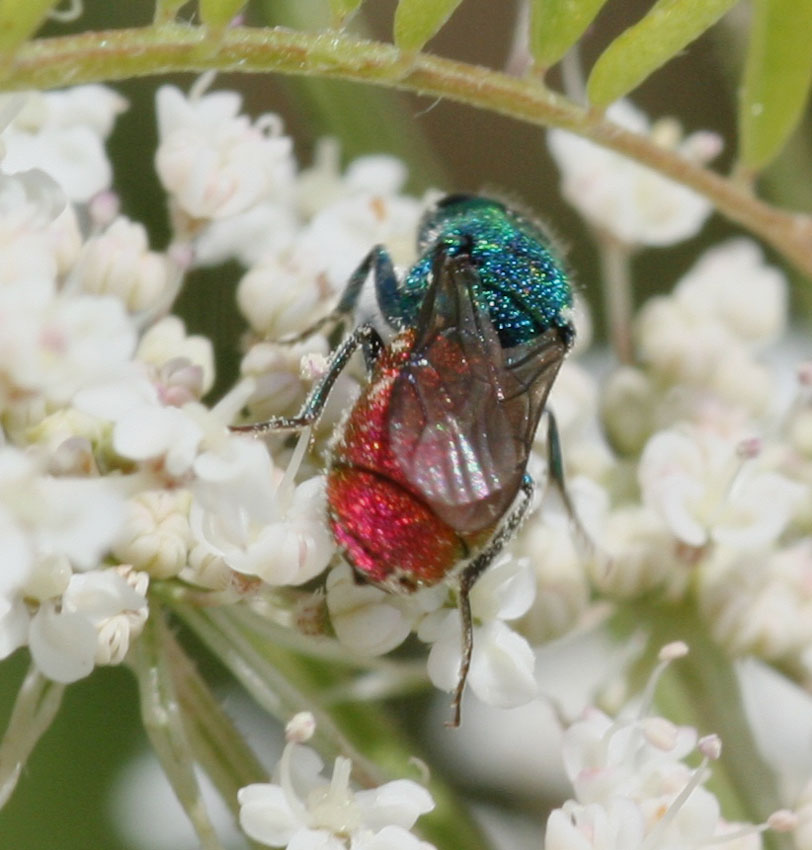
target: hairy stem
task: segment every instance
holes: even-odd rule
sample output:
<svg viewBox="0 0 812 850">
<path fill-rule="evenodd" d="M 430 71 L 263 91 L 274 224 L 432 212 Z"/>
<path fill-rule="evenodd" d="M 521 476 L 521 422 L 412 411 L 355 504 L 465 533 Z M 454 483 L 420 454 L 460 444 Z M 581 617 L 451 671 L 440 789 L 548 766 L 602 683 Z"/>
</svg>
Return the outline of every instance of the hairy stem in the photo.
<svg viewBox="0 0 812 850">
<path fill-rule="evenodd" d="M 623 129 L 607 121 L 599 111 L 583 108 L 546 88 L 535 78 L 520 79 L 486 68 L 425 54 L 407 56 L 392 45 L 361 39 L 337 32 L 307 33 L 283 29 L 233 28 L 212 38 L 202 27 L 167 24 L 161 26 L 100 32 L 32 41 L 22 47 L 5 69 L 5 89 L 49 88 L 82 83 L 184 71 L 197 72 L 210 69 L 256 73 L 273 72 L 338 78 L 397 88 L 433 97 L 444 97 L 534 124 L 564 128 L 644 164 L 709 198 L 721 213 L 763 239 L 812 278 L 812 216 L 785 212 L 762 201 L 741 185 L 657 145 L 647 138 Z"/>
</svg>

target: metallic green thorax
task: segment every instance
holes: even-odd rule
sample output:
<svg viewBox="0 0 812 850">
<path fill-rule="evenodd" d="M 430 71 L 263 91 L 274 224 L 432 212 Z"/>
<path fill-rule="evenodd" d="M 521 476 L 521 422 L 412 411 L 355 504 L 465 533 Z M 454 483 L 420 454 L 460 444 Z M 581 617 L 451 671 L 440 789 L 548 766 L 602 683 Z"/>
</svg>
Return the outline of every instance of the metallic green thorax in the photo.
<svg viewBox="0 0 812 850">
<path fill-rule="evenodd" d="M 474 299 L 489 314 L 503 347 L 508 348 L 527 342 L 552 327 L 571 328 L 569 309 L 572 305 L 572 291 L 564 270 L 548 246 L 548 240 L 536 224 L 495 201 L 469 196 L 451 196 L 428 213 L 421 224 L 419 243 L 421 257 L 409 271 L 400 290 L 397 323 L 404 327 L 413 325 L 431 273 L 435 246 L 444 245 L 451 257 L 463 252 L 470 255 L 479 273 L 480 284 L 474 291 Z"/>
</svg>

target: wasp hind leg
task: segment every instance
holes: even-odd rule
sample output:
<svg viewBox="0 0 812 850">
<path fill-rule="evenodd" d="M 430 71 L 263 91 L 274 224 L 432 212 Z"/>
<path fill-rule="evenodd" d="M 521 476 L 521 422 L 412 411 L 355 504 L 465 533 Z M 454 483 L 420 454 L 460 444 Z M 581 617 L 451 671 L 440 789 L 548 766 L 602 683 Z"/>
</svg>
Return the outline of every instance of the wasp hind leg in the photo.
<svg viewBox="0 0 812 850">
<path fill-rule="evenodd" d="M 548 461 L 548 471 L 549 479 L 557 490 L 579 542 L 587 551 L 592 550 L 594 546 L 591 538 L 581 522 L 568 491 L 565 480 L 563 457 L 557 421 L 552 411 L 547 409 L 548 424 L 547 439 Z"/>
<path fill-rule="evenodd" d="M 470 592 L 477 580 L 488 568 L 514 535 L 524 519 L 530 506 L 535 488 L 534 480 L 526 473 L 521 482 L 521 502 L 514 508 L 501 525 L 486 548 L 463 570 L 460 577 L 458 602 L 462 625 L 462 652 L 457 684 L 452 703 L 452 717 L 445 725 L 452 727 L 459 727 L 461 718 L 461 701 L 470 669 L 473 647 L 473 622 L 470 603 Z"/>
<path fill-rule="evenodd" d="M 245 425 L 231 426 L 233 432 L 248 433 L 258 436 L 273 431 L 291 431 L 300 430 L 313 424 L 319 419 L 331 391 L 339 375 L 343 370 L 358 347 L 362 348 L 367 368 L 371 369 L 383 347 L 383 340 L 371 324 L 364 324 L 356 328 L 338 347 L 333 354 L 326 372 L 311 390 L 299 413 L 292 417 L 276 417 L 260 422 Z"/>
</svg>

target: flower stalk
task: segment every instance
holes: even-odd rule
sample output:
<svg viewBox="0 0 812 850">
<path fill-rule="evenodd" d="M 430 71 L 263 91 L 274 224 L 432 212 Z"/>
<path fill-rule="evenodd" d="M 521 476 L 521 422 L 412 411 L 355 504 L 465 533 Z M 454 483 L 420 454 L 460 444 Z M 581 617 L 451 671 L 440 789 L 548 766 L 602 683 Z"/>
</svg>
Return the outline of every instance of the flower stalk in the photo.
<svg viewBox="0 0 812 850">
<path fill-rule="evenodd" d="M 753 196 L 747 187 L 667 150 L 641 135 L 623 130 L 603 117 L 601 112 L 579 106 L 543 86 L 536 78 L 517 79 L 504 73 L 427 54 L 406 55 L 396 47 L 335 32 L 314 34 L 277 29 L 232 28 L 212 38 L 203 28 L 168 24 L 157 27 L 125 29 L 40 40 L 21 46 L 2 83 L 7 90 L 51 87 L 186 71 L 272 72 L 337 78 L 391 87 L 456 101 L 538 125 L 566 129 L 650 167 L 709 198 L 719 212 L 767 242 L 806 275 L 812 277 L 812 217 L 781 210 Z"/>
<path fill-rule="evenodd" d="M 154 610 L 148 621 L 141 639 L 134 648 L 130 661 L 138 681 L 144 727 L 166 775 L 192 824 L 204 850 L 222 850 L 222 846 L 208 814 L 195 773 L 195 761 L 193 749 L 185 725 L 174 669 L 164 648 L 169 638 L 169 630 L 164 618 Z"/>
<path fill-rule="evenodd" d="M 40 738 L 49 728 L 59 709 L 64 691 L 64 685 L 50 680 L 44 676 L 32 664 L 18 692 L 10 720 L 0 745 L 0 810 L 5 805 L 13 792 L 27 760 Z"/>
</svg>

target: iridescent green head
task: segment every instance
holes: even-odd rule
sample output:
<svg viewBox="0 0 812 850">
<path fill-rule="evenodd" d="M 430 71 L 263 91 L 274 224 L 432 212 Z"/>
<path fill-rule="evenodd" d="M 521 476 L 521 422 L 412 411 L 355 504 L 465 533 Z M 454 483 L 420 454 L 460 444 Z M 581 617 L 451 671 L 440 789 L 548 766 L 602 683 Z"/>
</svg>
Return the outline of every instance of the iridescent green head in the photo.
<svg viewBox="0 0 812 850">
<path fill-rule="evenodd" d="M 562 264 L 553 252 L 549 239 L 537 223 L 498 201 L 478 196 L 452 195 L 443 199 L 423 216 L 417 242 L 422 256 L 409 271 L 403 286 L 404 305 L 409 313 L 415 309 L 427 287 L 435 249 L 442 244 L 451 256 L 462 253 L 470 255 L 479 273 L 480 286 L 474 294 L 476 300 L 489 315 L 498 332 L 503 346 L 507 348 L 529 341 L 550 328 L 559 327 L 566 336 L 574 333 L 571 322 L 572 290 Z"/>
</svg>

